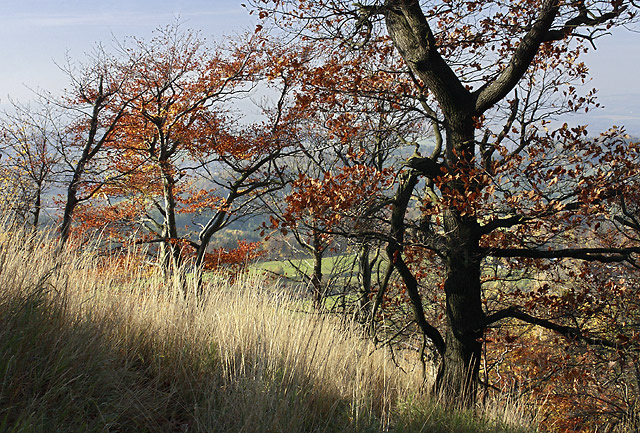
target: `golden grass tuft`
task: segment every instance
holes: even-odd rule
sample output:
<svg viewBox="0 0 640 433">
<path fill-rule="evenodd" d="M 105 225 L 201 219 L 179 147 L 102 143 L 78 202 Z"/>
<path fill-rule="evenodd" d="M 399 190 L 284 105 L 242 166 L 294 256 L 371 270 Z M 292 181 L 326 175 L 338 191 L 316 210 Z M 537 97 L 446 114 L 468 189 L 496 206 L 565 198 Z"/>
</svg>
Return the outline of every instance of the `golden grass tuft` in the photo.
<svg viewBox="0 0 640 433">
<path fill-rule="evenodd" d="M 376 432 L 380 431 L 469 432 L 527 431 L 512 424 L 524 422 L 520 416 L 503 422 L 504 412 L 492 415 L 492 421 L 472 413 L 446 411 L 420 392 L 422 380 L 417 368 L 406 373 L 397 368 L 384 349 L 376 349 L 362 335 L 357 325 L 303 311 L 300 304 L 257 275 L 245 276 L 231 282 L 221 277 L 210 279 L 204 300 L 183 294 L 172 280 L 168 283 L 141 264 L 135 252 L 114 264 L 89 252 L 66 251 L 56 255 L 55 243 L 43 235 L 32 235 L 20 230 L 0 233 L 0 431 L 23 432 L 58 431 L 81 432 Z"/>
</svg>

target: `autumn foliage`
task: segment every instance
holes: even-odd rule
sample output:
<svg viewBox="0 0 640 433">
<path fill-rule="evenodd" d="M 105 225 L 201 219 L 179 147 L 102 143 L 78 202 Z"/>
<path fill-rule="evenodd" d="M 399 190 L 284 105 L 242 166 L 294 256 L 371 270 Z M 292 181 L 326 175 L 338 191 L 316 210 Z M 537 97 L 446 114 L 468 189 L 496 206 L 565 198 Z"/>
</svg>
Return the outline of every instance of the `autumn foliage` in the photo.
<svg viewBox="0 0 640 433">
<path fill-rule="evenodd" d="M 638 4 L 628 1 L 565 1 L 549 0 L 420 2 L 416 0 L 349 2 L 345 1 L 255 0 L 247 7 L 260 21 L 254 31 L 233 42 L 210 47 L 197 34 L 174 26 L 159 29 L 151 40 L 130 39 L 113 56 L 102 53 L 74 74 L 69 92 L 54 104 L 67 114 L 47 117 L 46 128 L 17 129 L 4 126 L 7 153 L 0 176 L 31 204 L 20 211 L 31 214 L 37 227 L 39 198 L 55 172 L 65 192 L 56 203 L 62 210 L 61 245 L 70 235 L 77 245 L 91 234 L 100 233 L 106 249 L 145 245 L 149 254 L 159 256 L 166 275 L 171 269 L 237 272 L 266 254 L 259 242 L 239 240 L 236 247 L 215 245 L 215 237 L 236 223 L 251 220 L 252 231 L 296 245 L 313 262 L 311 272 L 300 279 L 311 290 L 314 308 L 322 311 L 329 296 L 341 296 L 341 310 L 363 324 L 368 336 L 394 350 L 408 347 L 417 352 L 425 373 L 430 365 L 435 377 L 433 389 L 443 400 L 469 407 L 493 392 L 510 392 L 540 402 L 545 426 L 562 432 L 638 425 L 639 342 L 637 286 L 640 248 L 640 145 L 619 126 L 599 133 L 569 122 L 570 114 L 597 109 L 596 90 L 585 88 L 589 75 L 582 58 L 611 27 L 635 24 Z M 353 257 L 350 274 L 328 288 L 322 264 L 329 254 Z"/>
</svg>

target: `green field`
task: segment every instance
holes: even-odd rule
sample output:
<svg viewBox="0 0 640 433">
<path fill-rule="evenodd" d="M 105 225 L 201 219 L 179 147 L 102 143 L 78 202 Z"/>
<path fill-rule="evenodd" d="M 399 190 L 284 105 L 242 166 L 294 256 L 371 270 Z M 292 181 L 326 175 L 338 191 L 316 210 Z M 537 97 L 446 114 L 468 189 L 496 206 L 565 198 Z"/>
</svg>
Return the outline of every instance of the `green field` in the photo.
<svg viewBox="0 0 640 433">
<path fill-rule="evenodd" d="M 300 281 L 300 273 L 297 269 L 309 275 L 313 272 L 313 259 L 308 258 L 304 259 L 282 260 L 277 260 L 255 263 L 250 270 L 261 270 L 273 274 L 281 276 L 286 279 L 292 279 Z M 331 278 L 345 280 L 357 273 L 356 254 L 346 254 L 344 255 L 339 255 L 323 258 L 322 265 L 323 281 L 327 282 Z"/>
</svg>

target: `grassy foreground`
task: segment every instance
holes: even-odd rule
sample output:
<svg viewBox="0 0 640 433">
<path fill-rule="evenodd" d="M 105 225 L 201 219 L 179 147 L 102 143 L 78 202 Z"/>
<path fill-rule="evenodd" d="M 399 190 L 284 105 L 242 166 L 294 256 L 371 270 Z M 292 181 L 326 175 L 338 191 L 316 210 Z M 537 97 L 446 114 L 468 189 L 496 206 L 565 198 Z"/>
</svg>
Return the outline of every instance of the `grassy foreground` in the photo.
<svg viewBox="0 0 640 433">
<path fill-rule="evenodd" d="M 134 254 L 121 261 L 108 261 L 88 253 L 66 252 L 56 256 L 53 243 L 44 237 L 34 239 L 21 232 L 0 232 L 0 432 L 439 432 L 525 432 L 526 419 L 512 406 L 495 402 L 475 414 L 442 409 L 420 392 L 421 377 L 409 367 L 407 374 L 396 367 L 384 349 L 376 349 L 361 336 L 356 325 L 339 323 L 334 318 L 301 312 L 295 302 L 254 275 L 231 283 L 219 277 L 208 286 L 206 299 L 196 302 L 142 267 Z"/>
</svg>

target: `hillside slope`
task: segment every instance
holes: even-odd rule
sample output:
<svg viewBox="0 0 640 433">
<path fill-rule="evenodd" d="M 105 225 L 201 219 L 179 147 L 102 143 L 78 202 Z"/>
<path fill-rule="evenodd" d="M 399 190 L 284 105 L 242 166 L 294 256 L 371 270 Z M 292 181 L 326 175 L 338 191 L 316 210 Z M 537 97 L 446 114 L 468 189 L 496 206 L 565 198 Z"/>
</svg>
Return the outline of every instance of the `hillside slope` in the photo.
<svg viewBox="0 0 640 433">
<path fill-rule="evenodd" d="M 396 366 L 385 349 L 376 349 L 362 337 L 356 325 L 302 311 L 295 302 L 258 277 L 248 277 L 230 281 L 222 277 L 212 278 L 206 299 L 197 301 L 189 293 L 184 296 L 173 281 L 163 281 L 153 270 L 140 264 L 139 255 L 104 259 L 88 253 L 67 252 L 56 256 L 53 243 L 45 237 L 36 238 L 21 231 L 0 233 L 0 431 L 21 432 L 377 432 L 524 432 L 527 420 L 511 405 L 494 404 L 475 413 L 444 410 L 419 391 L 421 378 L 410 359 L 402 360 L 406 373 Z"/>
</svg>

